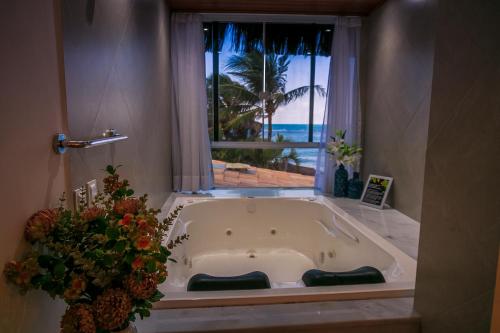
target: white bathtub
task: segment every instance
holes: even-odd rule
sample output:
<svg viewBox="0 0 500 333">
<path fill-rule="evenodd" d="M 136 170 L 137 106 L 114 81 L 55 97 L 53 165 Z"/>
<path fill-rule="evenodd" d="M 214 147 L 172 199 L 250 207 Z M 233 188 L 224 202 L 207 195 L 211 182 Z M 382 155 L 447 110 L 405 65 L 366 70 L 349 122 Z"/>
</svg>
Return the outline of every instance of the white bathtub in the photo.
<svg viewBox="0 0 500 333">
<path fill-rule="evenodd" d="M 411 258 L 350 216 L 325 197 L 316 196 L 308 198 L 274 198 L 270 197 L 248 198 L 177 198 L 170 208 L 185 205 L 167 237 L 167 242 L 184 233 L 189 234 L 189 240 L 173 249 L 172 256 L 176 263 L 168 262 L 168 279 L 160 288 L 166 296 L 155 307 L 168 308 L 297 302 L 412 296 L 414 287 L 416 262 Z M 203 273 L 215 276 L 234 276 L 248 273 L 253 271 L 262 271 L 269 277 L 271 289 L 231 291 L 187 292 L 187 283 L 194 274 Z M 305 287 L 301 279 L 303 273 L 310 269 L 338 272 L 352 270 L 364 266 L 373 266 L 383 273 L 386 283 L 344 286 Z"/>
</svg>

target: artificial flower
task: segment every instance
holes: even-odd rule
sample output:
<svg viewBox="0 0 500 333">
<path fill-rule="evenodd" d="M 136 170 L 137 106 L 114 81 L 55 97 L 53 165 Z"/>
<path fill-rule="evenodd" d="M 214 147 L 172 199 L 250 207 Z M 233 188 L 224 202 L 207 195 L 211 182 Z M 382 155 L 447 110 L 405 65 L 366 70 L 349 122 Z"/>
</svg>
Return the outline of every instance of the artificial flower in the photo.
<svg viewBox="0 0 500 333">
<path fill-rule="evenodd" d="M 113 330 L 118 328 L 123 325 L 129 314 L 132 309 L 132 301 L 128 294 L 122 289 L 117 288 L 115 289 L 107 289 L 100 295 L 97 298 L 92 304 L 95 320 L 99 327 L 108 330 Z"/>
<path fill-rule="evenodd" d="M 114 212 L 119 215 L 124 215 L 128 213 L 136 215 L 138 211 L 140 206 L 140 202 L 138 199 L 134 198 L 127 198 L 116 202 L 114 206 Z"/>
<path fill-rule="evenodd" d="M 63 298 L 70 306 L 61 320 L 61 333 L 89 333 L 114 331 L 126 327 L 130 319 L 134 320 L 136 315 L 146 316 L 152 305 L 151 297 L 157 293 L 157 285 L 166 279 L 165 261 L 170 253 L 160 246 L 162 240 L 182 209 L 182 205 L 173 210 L 162 223 L 156 217 L 160 210 L 146 209 L 147 195 L 137 198 L 131 197 L 135 191 L 129 188 L 126 180 L 121 181 L 114 167 L 108 166 L 105 170 L 110 174 L 105 179 L 105 192 L 96 197 L 92 206 L 77 212 L 62 208 L 41 210 L 29 218 L 25 228 L 25 238 L 32 244 L 21 261 L 11 261 L 5 264 L 4 274 L 8 282 L 14 284 L 22 294 L 30 289 L 42 289 L 52 296 Z M 178 237 L 172 247 L 180 243 L 182 237 Z M 131 275 L 139 279 L 132 280 Z"/>
<path fill-rule="evenodd" d="M 142 258 L 143 257 L 138 256 L 132 261 L 131 265 L 133 270 L 137 270 L 143 267 L 144 267 L 144 262 Z"/>
<path fill-rule="evenodd" d="M 134 219 L 134 215 L 129 213 L 128 213 L 124 215 L 123 218 L 118 221 L 118 224 L 124 226 L 129 226 L 133 219 Z"/>
<path fill-rule="evenodd" d="M 104 209 L 96 206 L 92 206 L 85 209 L 82 214 L 82 219 L 87 222 L 91 222 L 96 220 L 101 217 L 104 217 L 106 213 Z"/>
<path fill-rule="evenodd" d="M 39 211 L 31 216 L 28 220 L 25 229 L 24 235 L 27 241 L 33 242 L 38 240 L 43 239 L 52 231 L 57 221 L 59 211 L 56 209 L 45 209 Z"/>
<path fill-rule="evenodd" d="M 151 238 L 147 236 L 141 236 L 136 240 L 135 245 L 135 247 L 139 250 L 146 250 L 150 248 L 151 244 Z"/>
<path fill-rule="evenodd" d="M 126 289 L 134 298 L 139 299 L 147 299 L 154 295 L 156 291 L 156 287 L 158 283 L 158 278 L 157 274 L 153 273 L 145 273 L 139 277 L 134 274 L 129 275 L 124 281 L 124 285 Z"/>
<path fill-rule="evenodd" d="M 61 328 L 61 333 L 95 333 L 96 331 L 92 309 L 89 304 L 83 304 L 79 304 L 71 305 L 66 311 L 62 318 L 60 326 Z"/>
<path fill-rule="evenodd" d="M 68 300 L 73 300 L 78 299 L 86 287 L 86 283 L 84 279 L 82 277 L 78 276 L 74 276 L 72 280 L 71 281 L 70 287 L 65 290 L 64 294 L 64 298 Z"/>
</svg>

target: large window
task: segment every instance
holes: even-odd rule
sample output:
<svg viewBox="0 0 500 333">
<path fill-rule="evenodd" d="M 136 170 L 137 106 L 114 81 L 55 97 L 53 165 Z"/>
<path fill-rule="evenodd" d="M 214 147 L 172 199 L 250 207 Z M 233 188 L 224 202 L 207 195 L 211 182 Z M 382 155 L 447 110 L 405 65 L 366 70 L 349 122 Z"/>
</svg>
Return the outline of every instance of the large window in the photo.
<svg viewBox="0 0 500 333">
<path fill-rule="evenodd" d="M 223 187 L 233 186 L 306 187 L 313 186 L 318 146 L 325 107 L 333 26 L 324 24 L 241 22 L 205 22 L 204 26 L 205 40 L 206 75 L 208 99 L 209 132 L 212 143 L 212 153 L 216 186 Z"/>
</svg>

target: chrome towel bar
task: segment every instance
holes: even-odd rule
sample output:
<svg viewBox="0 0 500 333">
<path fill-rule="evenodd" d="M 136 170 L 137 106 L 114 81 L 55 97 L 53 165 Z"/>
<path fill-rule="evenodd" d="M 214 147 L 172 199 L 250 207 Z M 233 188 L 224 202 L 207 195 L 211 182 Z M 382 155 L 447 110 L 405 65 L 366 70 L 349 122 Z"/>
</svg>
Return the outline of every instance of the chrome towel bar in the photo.
<svg viewBox="0 0 500 333">
<path fill-rule="evenodd" d="M 54 151 L 58 154 L 62 154 L 66 152 L 67 148 L 89 148 L 102 145 L 108 144 L 127 139 L 129 137 L 122 135 L 118 134 L 114 129 L 108 129 L 99 137 L 88 140 L 69 140 L 64 133 L 59 133 L 54 136 L 53 143 L 53 147 Z"/>
</svg>

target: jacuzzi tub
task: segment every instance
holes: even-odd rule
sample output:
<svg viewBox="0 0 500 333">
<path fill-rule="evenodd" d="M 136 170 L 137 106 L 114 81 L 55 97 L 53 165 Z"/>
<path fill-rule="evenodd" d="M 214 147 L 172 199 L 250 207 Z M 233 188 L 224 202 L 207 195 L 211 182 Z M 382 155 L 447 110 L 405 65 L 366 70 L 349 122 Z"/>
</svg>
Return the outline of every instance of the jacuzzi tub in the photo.
<svg viewBox="0 0 500 333">
<path fill-rule="evenodd" d="M 415 260 L 411 258 L 347 214 L 326 197 L 317 196 L 305 198 L 275 198 L 269 197 L 247 198 L 177 198 L 171 206 L 171 210 L 180 205 L 184 207 L 170 230 L 166 243 L 184 233 L 189 234 L 189 240 L 173 249 L 171 258 L 177 262 L 168 262 L 168 279 L 159 289 L 167 296 L 155 305 L 159 308 L 171 308 L 275 303 L 375 298 L 386 297 L 404 297 L 413 295 L 416 266 Z M 245 274 L 254 271 L 262 271 L 269 277 L 271 288 L 258 290 L 190 292 L 186 291 L 188 281 L 194 274 L 203 273 L 215 276 L 232 276 Z M 340 286 L 306 287 L 301 279 L 303 273 L 310 269 L 338 272 L 352 270 L 364 266 L 372 266 L 382 271 L 386 283 Z"/>
</svg>

